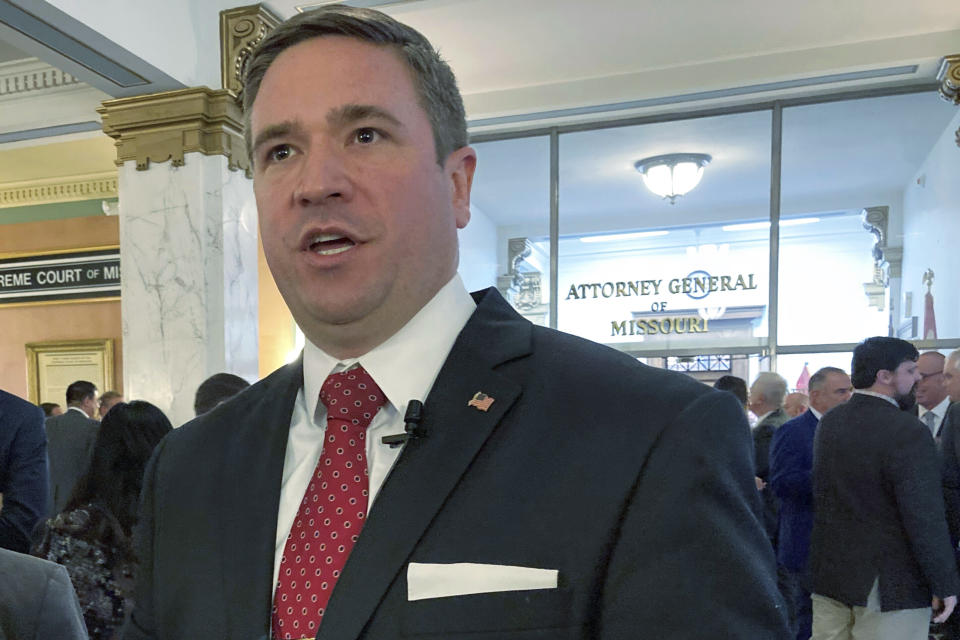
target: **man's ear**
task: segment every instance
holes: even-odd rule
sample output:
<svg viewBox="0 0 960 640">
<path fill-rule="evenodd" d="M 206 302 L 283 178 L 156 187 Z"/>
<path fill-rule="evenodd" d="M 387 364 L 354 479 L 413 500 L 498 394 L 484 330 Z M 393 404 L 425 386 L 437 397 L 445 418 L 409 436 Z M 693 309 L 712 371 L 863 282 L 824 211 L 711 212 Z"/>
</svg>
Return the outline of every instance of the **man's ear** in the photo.
<svg viewBox="0 0 960 640">
<path fill-rule="evenodd" d="M 477 159 L 475 150 L 469 146 L 465 146 L 452 152 L 445 161 L 445 174 L 449 177 L 451 189 L 451 203 L 455 214 L 457 229 L 463 229 L 470 220 L 470 197 Z"/>
<path fill-rule="evenodd" d="M 886 385 L 890 385 L 893 383 L 894 375 L 890 370 L 881 369 L 877 372 L 875 381 Z"/>
</svg>

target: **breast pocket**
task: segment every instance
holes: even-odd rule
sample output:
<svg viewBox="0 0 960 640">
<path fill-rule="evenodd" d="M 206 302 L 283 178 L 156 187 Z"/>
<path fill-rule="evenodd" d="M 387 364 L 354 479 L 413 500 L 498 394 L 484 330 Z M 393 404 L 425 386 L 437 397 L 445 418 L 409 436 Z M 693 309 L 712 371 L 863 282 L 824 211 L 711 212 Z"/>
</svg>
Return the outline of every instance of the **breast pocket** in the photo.
<svg viewBox="0 0 960 640">
<path fill-rule="evenodd" d="M 406 602 L 401 624 L 401 634 L 405 637 L 453 637 L 457 634 L 470 634 L 471 639 L 481 640 L 489 633 L 491 638 L 579 638 L 577 631 L 584 621 L 577 621 L 571 609 L 572 593 L 569 589 L 542 589 L 486 593 L 436 598 Z"/>
</svg>

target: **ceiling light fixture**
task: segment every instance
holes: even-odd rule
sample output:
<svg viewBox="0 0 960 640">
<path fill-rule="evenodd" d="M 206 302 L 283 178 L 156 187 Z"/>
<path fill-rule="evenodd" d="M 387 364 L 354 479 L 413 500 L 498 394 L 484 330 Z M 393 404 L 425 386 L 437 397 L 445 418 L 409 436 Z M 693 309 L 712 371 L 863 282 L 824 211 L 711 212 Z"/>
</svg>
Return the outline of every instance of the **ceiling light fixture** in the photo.
<svg viewBox="0 0 960 640">
<path fill-rule="evenodd" d="M 619 241 L 632 240 L 642 238 L 663 236 L 669 233 L 667 230 L 656 230 L 658 231 L 631 232 L 616 234 L 598 235 L 584 236 L 580 238 L 581 242 L 590 243 L 597 243 L 613 241 Z"/>
<path fill-rule="evenodd" d="M 674 204 L 677 198 L 689 192 L 698 185 L 702 177 L 704 168 L 712 159 L 710 155 L 702 154 L 678 153 L 650 157 L 637 161 L 634 165 L 637 171 L 641 173 L 645 185 L 650 191 Z"/>
</svg>

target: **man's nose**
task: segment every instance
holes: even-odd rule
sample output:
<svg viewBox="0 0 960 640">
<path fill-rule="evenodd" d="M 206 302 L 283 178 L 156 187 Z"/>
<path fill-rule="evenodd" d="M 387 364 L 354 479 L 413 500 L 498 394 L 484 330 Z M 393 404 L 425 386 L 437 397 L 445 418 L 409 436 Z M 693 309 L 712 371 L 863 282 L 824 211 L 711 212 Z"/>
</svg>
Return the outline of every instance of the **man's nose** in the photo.
<svg viewBox="0 0 960 640">
<path fill-rule="evenodd" d="M 322 203 L 331 199 L 339 199 L 348 198 L 352 193 L 352 186 L 343 157 L 333 149 L 324 149 L 308 152 L 300 164 L 300 170 L 293 196 L 296 203 L 303 206 L 308 206 Z"/>
</svg>

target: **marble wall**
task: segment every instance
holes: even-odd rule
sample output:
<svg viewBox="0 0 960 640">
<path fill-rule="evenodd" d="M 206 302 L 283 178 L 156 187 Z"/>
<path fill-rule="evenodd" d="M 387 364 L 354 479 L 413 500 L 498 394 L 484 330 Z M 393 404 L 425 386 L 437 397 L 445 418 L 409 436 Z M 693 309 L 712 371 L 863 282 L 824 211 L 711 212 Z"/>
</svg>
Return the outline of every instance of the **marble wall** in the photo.
<svg viewBox="0 0 960 640">
<path fill-rule="evenodd" d="M 146 399 L 163 409 L 176 427 L 193 417 L 193 399 L 196 388 L 208 375 L 226 370 L 254 382 L 257 376 L 257 258 L 256 213 L 251 182 L 240 172 L 228 171 L 226 157 L 189 153 L 183 166 L 175 167 L 171 163 L 151 164 L 148 171 L 137 171 L 133 162 L 127 162 L 119 171 L 123 341 L 125 368 L 124 388 L 127 399 Z"/>
</svg>

